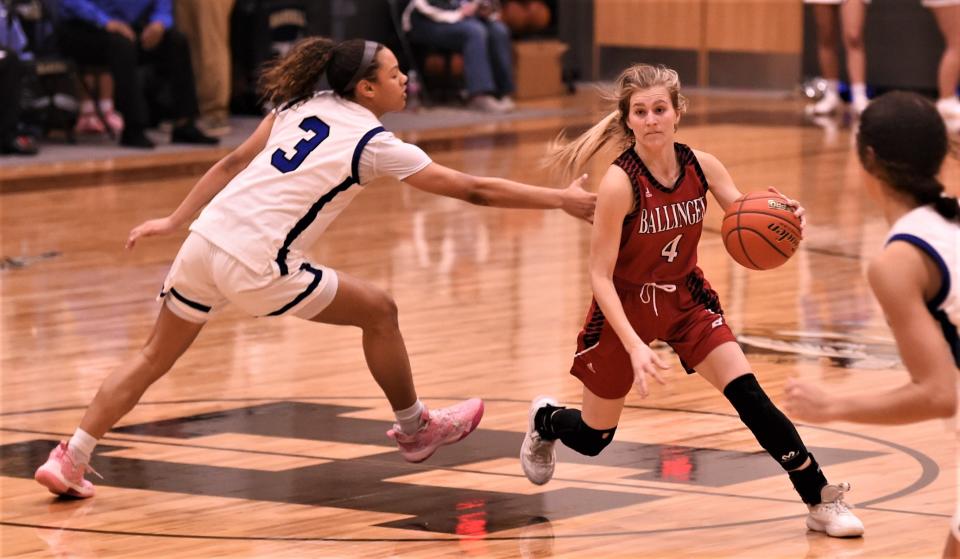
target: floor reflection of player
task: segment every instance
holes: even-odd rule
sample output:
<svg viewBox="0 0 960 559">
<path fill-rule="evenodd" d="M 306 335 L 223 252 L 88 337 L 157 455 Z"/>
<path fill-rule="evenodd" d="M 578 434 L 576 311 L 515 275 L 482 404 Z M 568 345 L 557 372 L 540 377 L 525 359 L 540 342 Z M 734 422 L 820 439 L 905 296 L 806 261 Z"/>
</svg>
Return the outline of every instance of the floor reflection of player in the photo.
<svg viewBox="0 0 960 559">
<path fill-rule="evenodd" d="M 873 310 L 865 284 L 862 280 L 860 260 L 849 257 L 860 255 L 864 242 L 864 230 L 869 222 L 863 202 L 863 195 L 855 185 L 858 169 L 856 158 L 852 152 L 843 157 L 843 163 L 839 163 L 833 154 L 822 153 L 810 158 L 809 163 L 801 166 L 800 182 L 804 187 L 805 198 L 823 202 L 809 209 L 810 227 L 805 231 L 804 248 L 797 253 L 798 267 L 801 329 L 814 332 L 855 332 L 860 330 L 873 318 Z M 837 284 L 845 286 L 843 290 L 836 290 Z M 817 150 L 821 146 L 810 146 Z"/>
</svg>

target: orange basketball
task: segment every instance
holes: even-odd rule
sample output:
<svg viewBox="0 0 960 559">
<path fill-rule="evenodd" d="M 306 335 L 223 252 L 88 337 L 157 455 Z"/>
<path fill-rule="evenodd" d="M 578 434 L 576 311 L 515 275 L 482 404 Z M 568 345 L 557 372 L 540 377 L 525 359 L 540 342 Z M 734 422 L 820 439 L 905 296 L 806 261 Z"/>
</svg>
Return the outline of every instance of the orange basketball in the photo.
<svg viewBox="0 0 960 559">
<path fill-rule="evenodd" d="M 768 270 L 784 264 L 796 251 L 802 238 L 800 221 L 781 197 L 770 192 L 749 193 L 734 201 L 728 208 L 722 223 L 721 232 L 726 250 L 734 260 L 745 267 L 756 270 Z"/>
</svg>

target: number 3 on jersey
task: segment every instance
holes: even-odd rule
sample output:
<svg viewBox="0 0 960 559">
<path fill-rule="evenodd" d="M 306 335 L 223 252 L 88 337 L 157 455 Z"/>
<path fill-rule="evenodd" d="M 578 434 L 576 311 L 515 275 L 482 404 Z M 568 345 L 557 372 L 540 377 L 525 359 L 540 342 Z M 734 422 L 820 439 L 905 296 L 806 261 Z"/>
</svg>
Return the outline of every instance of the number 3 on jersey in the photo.
<svg viewBox="0 0 960 559">
<path fill-rule="evenodd" d="M 666 258 L 668 263 L 672 263 L 676 258 L 679 254 L 677 248 L 682 235 L 683 234 L 679 234 L 668 243 L 664 246 L 661 252 L 661 255 Z"/>
<path fill-rule="evenodd" d="M 293 148 L 294 152 L 291 158 L 280 147 L 273 152 L 271 162 L 274 167 L 283 173 L 287 173 L 296 170 L 313 150 L 329 136 L 330 129 L 328 124 L 313 115 L 302 120 L 299 127 L 305 131 L 314 133 L 313 137 L 299 140 Z"/>
</svg>

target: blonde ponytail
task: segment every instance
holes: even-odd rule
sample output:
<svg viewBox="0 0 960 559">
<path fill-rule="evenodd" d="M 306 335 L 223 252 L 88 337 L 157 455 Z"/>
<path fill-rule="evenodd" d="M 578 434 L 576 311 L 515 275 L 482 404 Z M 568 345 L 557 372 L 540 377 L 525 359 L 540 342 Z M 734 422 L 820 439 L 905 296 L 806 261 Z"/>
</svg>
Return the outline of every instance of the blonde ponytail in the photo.
<svg viewBox="0 0 960 559">
<path fill-rule="evenodd" d="M 631 145 L 633 141 L 632 135 L 627 136 L 620 122 L 620 110 L 614 110 L 600 121 L 578 137 L 568 143 L 562 132 L 554 141 L 544 159 L 544 166 L 557 171 L 560 176 L 567 178 L 581 174 L 591 158 L 606 145 L 611 142 L 616 142 L 616 148 L 625 149 Z"/>
</svg>

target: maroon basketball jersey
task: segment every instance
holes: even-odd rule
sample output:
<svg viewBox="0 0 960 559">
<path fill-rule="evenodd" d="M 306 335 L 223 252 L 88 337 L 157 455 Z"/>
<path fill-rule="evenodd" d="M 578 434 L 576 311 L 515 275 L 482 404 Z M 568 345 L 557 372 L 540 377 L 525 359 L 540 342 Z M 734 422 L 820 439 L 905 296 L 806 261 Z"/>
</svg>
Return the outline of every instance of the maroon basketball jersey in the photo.
<svg viewBox="0 0 960 559">
<path fill-rule="evenodd" d="M 706 210 L 707 182 L 692 149 L 683 144 L 675 143 L 674 147 L 680 168 L 675 185 L 663 186 L 655 179 L 632 147 L 623 152 L 613 163 L 625 170 L 634 191 L 635 207 L 624 219 L 620 248 L 613 276 L 632 284 L 641 284 L 651 282 L 679 282 L 695 269 L 697 262 L 697 247 L 702 231 L 702 223 Z"/>
</svg>

